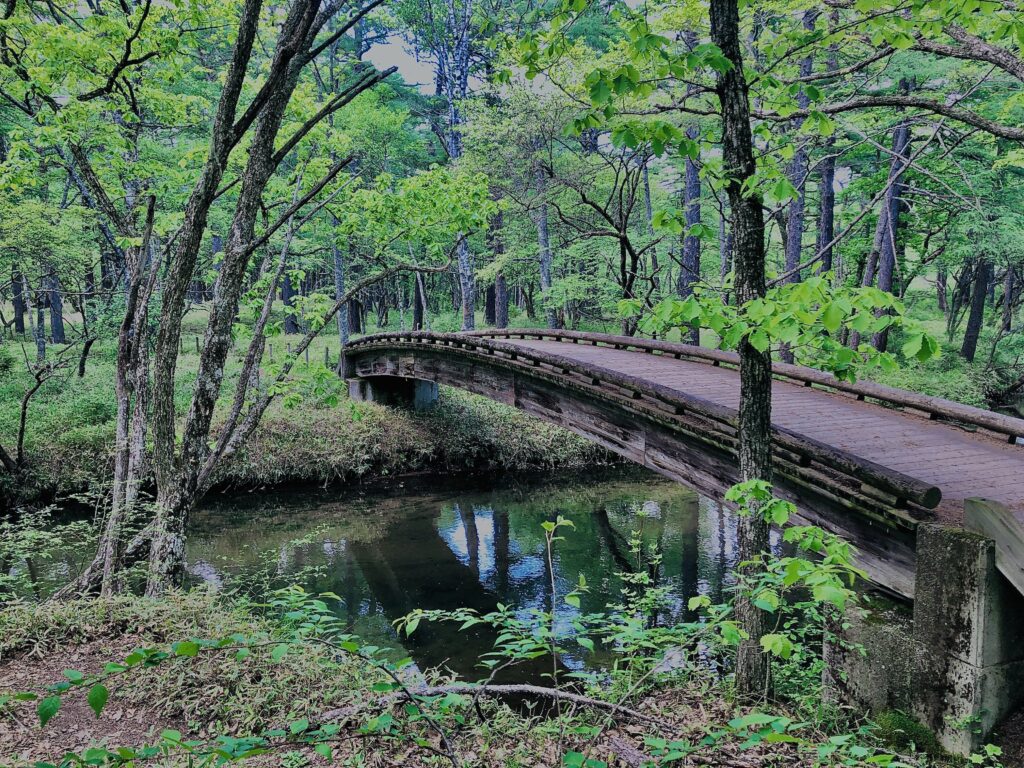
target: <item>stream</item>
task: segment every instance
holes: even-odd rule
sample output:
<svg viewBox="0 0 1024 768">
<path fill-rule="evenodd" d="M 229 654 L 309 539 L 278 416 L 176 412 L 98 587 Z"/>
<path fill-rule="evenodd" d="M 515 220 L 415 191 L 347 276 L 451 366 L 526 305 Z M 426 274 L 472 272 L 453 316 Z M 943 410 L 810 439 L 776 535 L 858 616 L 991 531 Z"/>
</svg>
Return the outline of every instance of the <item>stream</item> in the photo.
<svg viewBox="0 0 1024 768">
<path fill-rule="evenodd" d="M 420 667 L 444 667 L 470 680 L 481 676 L 478 657 L 490 650 L 494 639 L 485 632 L 460 632 L 456 623 L 424 623 L 410 638 L 400 638 L 391 624 L 414 608 L 439 609 L 472 608 L 484 614 L 499 605 L 550 610 L 551 596 L 542 522 L 564 516 L 575 524 L 556 545 L 553 561 L 560 629 L 567 629 L 575 613 L 600 611 L 619 600 L 622 583 L 617 574 L 637 568 L 628 540 L 639 529 L 645 546 L 657 546 L 663 554 L 659 583 L 669 587 L 670 601 L 659 621 L 669 624 L 688 619 L 687 598 L 700 593 L 719 601 L 736 561 L 736 517 L 713 501 L 639 468 L 600 469 L 587 472 L 515 478 L 439 478 L 395 480 L 387 490 L 340 489 L 237 492 L 209 497 L 194 516 L 187 549 L 192 581 L 245 591 L 258 599 L 274 586 L 297 583 L 311 592 L 331 592 L 342 598 L 338 609 L 349 630 L 368 643 L 405 650 Z M 581 573 L 589 586 L 577 610 L 560 599 L 577 585 Z M 589 666 L 589 659 L 569 656 L 560 661 L 570 667 Z"/>
</svg>

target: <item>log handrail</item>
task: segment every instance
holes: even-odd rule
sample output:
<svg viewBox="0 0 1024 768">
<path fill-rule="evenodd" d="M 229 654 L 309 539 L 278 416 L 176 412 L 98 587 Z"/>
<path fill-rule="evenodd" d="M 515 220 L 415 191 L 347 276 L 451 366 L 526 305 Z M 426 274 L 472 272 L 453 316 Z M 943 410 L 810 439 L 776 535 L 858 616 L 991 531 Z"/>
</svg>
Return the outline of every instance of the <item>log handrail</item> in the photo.
<svg viewBox="0 0 1024 768">
<path fill-rule="evenodd" d="M 391 332 L 365 336 L 351 342 L 347 348 L 350 353 L 362 347 L 379 347 L 394 343 L 415 345 L 426 344 L 445 348 L 458 347 L 482 354 L 494 361 L 528 369 L 545 364 L 564 375 L 570 372 L 590 380 L 595 387 L 606 383 L 648 398 L 666 407 L 658 409 L 660 417 L 669 418 L 691 411 L 735 433 L 738 428 L 738 416 L 735 410 L 694 395 L 669 388 L 625 373 L 524 347 L 486 338 L 486 334 L 411 332 Z M 790 430 L 773 425 L 773 445 L 800 457 L 805 463 L 815 462 L 833 471 L 892 496 L 900 503 L 907 502 L 926 509 L 934 509 L 941 500 L 941 491 L 938 487 L 846 451 L 826 444 Z M 605 391 L 605 396 L 611 397 L 612 393 Z"/>
<path fill-rule="evenodd" d="M 1017 438 L 1024 438 L 1024 420 L 945 399 L 907 391 L 872 382 L 845 382 L 826 372 L 802 366 L 773 362 L 772 373 L 777 378 L 823 387 L 855 395 L 859 399 L 868 398 L 892 406 L 924 413 L 930 418 L 963 423 L 1006 436 L 1011 444 L 1017 444 Z M 739 358 L 736 353 L 680 343 L 596 333 L 545 329 L 488 329 L 461 334 L 497 338 L 552 338 L 559 341 L 585 342 L 622 349 L 634 349 L 671 354 L 716 365 L 738 366 Z"/>
</svg>

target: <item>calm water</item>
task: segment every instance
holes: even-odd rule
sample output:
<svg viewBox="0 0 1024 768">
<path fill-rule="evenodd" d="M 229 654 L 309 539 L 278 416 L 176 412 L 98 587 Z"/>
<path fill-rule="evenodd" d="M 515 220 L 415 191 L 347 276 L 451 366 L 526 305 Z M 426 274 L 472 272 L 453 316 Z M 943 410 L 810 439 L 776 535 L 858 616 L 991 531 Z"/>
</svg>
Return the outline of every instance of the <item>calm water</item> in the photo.
<svg viewBox="0 0 1024 768">
<path fill-rule="evenodd" d="M 719 598 L 735 564 L 736 517 L 713 502 L 645 471 L 602 469 L 596 472 L 526 480 L 461 483 L 440 479 L 400 483 L 385 493 L 344 489 L 260 492 L 211 498 L 195 516 L 189 541 L 190 572 L 195 580 L 262 594 L 271 585 L 298 583 L 313 592 L 331 591 L 343 599 L 338 609 L 351 631 L 372 643 L 406 650 L 420 666 L 445 666 L 468 678 L 482 676 L 476 661 L 494 642 L 486 633 L 459 633 L 454 625 L 422 625 L 411 638 L 399 639 L 391 624 L 414 608 L 494 610 L 499 603 L 520 608 L 551 608 L 542 522 L 563 515 L 576 524 L 557 545 L 554 561 L 555 580 L 560 595 L 572 590 L 582 572 L 591 591 L 582 596 L 580 612 L 598 611 L 619 598 L 621 583 L 616 574 L 637 567 L 627 545 L 631 530 L 640 529 L 646 543 L 658 544 L 664 554 L 661 580 L 671 588 L 671 604 L 660 620 L 669 623 L 687 618 L 686 602 L 694 593 Z M 573 610 L 559 600 L 560 621 L 571 622 Z M 567 666 L 586 664 L 586 659 L 565 658 Z"/>
</svg>

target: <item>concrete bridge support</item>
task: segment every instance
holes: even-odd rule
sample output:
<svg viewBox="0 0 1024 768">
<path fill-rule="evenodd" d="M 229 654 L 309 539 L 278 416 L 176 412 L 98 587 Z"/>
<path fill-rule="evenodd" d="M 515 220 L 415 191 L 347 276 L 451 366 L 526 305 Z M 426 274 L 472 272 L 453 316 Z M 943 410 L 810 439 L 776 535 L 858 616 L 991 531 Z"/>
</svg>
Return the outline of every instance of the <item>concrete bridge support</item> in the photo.
<svg viewBox="0 0 1024 768">
<path fill-rule="evenodd" d="M 349 396 L 351 400 L 363 402 L 378 402 L 383 404 L 407 407 L 419 412 L 433 409 L 438 401 L 438 386 L 436 382 L 398 376 L 375 376 L 348 380 Z"/>
<path fill-rule="evenodd" d="M 958 528 L 923 523 L 918 529 L 915 598 L 912 619 L 873 615 L 852 617 L 845 628 L 826 647 L 826 686 L 835 700 L 874 711 L 899 710 L 911 715 L 935 732 L 943 746 L 954 754 L 968 754 L 978 748 L 998 722 L 1024 703 L 1024 598 L 996 568 L 995 545 L 990 538 Z M 967 505 L 989 504 L 979 500 L 968 500 Z"/>
</svg>

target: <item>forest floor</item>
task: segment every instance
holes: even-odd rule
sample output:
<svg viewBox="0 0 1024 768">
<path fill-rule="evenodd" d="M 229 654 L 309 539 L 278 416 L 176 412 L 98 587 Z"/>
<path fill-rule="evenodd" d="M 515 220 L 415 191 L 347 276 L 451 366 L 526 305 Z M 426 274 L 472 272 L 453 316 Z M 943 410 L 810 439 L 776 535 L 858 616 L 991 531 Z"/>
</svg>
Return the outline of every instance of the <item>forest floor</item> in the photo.
<svg viewBox="0 0 1024 768">
<path fill-rule="evenodd" d="M 421 737 L 430 748 L 440 748 L 440 739 L 421 724 L 408 724 L 403 707 L 383 702 L 372 686 L 384 677 L 360 662 L 335 658 L 311 645 L 275 661 L 255 651 L 242 662 L 227 653 L 204 651 L 194 658 L 175 658 L 147 668 L 143 665 L 107 680 L 111 698 L 98 719 L 86 703 L 85 688 L 71 688 L 51 722 L 41 729 L 32 701 L 0 703 L 0 766 L 57 764 L 64 755 L 100 745 L 110 749 L 156 743 L 167 728 L 182 733 L 182 738 L 208 742 L 218 736 L 247 737 L 306 718 L 315 726 L 326 722 L 320 715 L 339 708 L 346 713 L 329 720 L 342 726 L 334 745 L 334 764 L 368 766 L 437 766 L 451 763 L 413 742 Z M 482 719 L 467 709 L 462 725 L 454 717 L 440 718 L 460 765 L 557 768 L 567 751 L 578 750 L 609 765 L 635 767 L 656 762 L 659 738 L 696 744 L 714 733 L 717 741 L 672 765 L 747 768 L 820 764 L 793 745 L 752 740 L 724 725 L 753 710 L 736 705 L 725 683 L 691 671 L 657 683 L 628 703 L 652 722 L 616 721 L 583 708 L 539 715 L 491 702 L 481 706 Z M 0 694 L 23 691 L 45 692 L 54 682 L 68 679 L 67 669 L 91 676 L 140 647 L 167 648 L 174 640 L 243 634 L 251 639 L 272 637 L 272 621 L 200 590 L 155 601 L 138 598 L 13 607 L 0 612 Z M 325 765 L 329 762 L 310 747 L 291 744 L 245 761 L 245 765 Z M 165 766 L 188 765 L 189 755 L 174 750 L 150 764 Z M 392 733 L 368 732 L 367 718 L 394 717 Z M 908 766 L 942 765 L 909 758 Z M 445 677 L 431 673 L 431 682 L 445 682 Z"/>
</svg>

